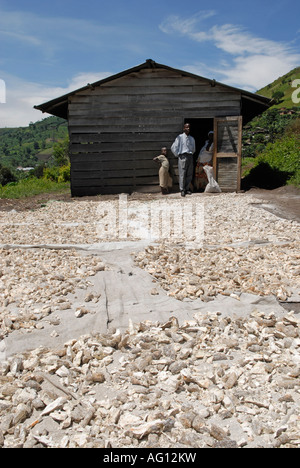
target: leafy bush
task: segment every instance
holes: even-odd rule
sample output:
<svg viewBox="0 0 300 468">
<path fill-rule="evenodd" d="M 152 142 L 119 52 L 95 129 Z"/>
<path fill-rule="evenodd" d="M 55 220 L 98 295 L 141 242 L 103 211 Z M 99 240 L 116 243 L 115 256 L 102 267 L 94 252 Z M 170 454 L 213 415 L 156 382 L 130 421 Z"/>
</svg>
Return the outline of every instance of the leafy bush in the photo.
<svg viewBox="0 0 300 468">
<path fill-rule="evenodd" d="M 44 169 L 44 177 L 46 180 L 50 180 L 58 183 L 69 182 L 70 180 L 70 165 L 66 165 L 68 166 L 57 167 L 57 166 L 50 168 L 48 168 Z"/>
<path fill-rule="evenodd" d="M 53 154 L 54 162 L 56 167 L 57 166 L 62 167 L 68 165 L 70 161 L 69 156 L 69 137 L 67 136 L 64 140 L 54 145 Z"/>
<path fill-rule="evenodd" d="M 71 178 L 70 167 L 70 165 L 68 165 L 60 167 L 59 172 L 58 183 L 66 182 L 70 182 Z"/>
<path fill-rule="evenodd" d="M 59 167 L 54 166 L 54 167 L 44 169 L 43 176 L 44 179 L 56 182 L 58 181 L 59 173 Z"/>
<path fill-rule="evenodd" d="M 1 167 L 0 165 L 0 185 L 3 186 L 4 186 L 10 183 L 16 182 L 17 179 L 10 169 L 6 167 Z"/>
<path fill-rule="evenodd" d="M 264 150 L 268 143 L 274 143 L 277 139 L 282 137 L 288 130 L 294 126 L 299 128 L 300 122 L 299 114 L 286 115 L 282 115 L 277 108 L 271 108 L 259 116 L 255 117 L 244 129 L 243 134 L 243 157 L 256 157 Z"/>
<path fill-rule="evenodd" d="M 300 175 L 300 138 L 296 135 L 288 135 L 272 144 L 268 144 L 266 148 L 258 158 L 258 162 L 265 162 L 269 164 L 271 168 L 276 168 L 283 171 L 293 174 L 291 182 L 297 174 Z"/>
<path fill-rule="evenodd" d="M 286 134 L 289 135 L 296 135 L 300 136 L 300 117 L 290 123 L 288 126 L 286 130 Z"/>
<path fill-rule="evenodd" d="M 284 96 L 284 92 L 282 91 L 276 91 L 272 93 L 272 98 L 276 101 L 274 102 L 279 103 L 281 101 Z"/>
<path fill-rule="evenodd" d="M 244 184 L 250 186 L 254 186 L 262 188 L 275 188 L 287 183 L 292 184 L 300 185 L 300 134 L 287 132 L 287 134 L 273 143 L 269 143 L 261 154 L 255 159 L 255 165 L 248 175 L 244 180 Z"/>
<path fill-rule="evenodd" d="M 45 167 L 45 163 L 41 163 L 32 170 L 30 171 L 30 175 L 35 177 L 38 178 L 42 178 L 44 176 L 44 172 L 46 165 Z"/>
</svg>

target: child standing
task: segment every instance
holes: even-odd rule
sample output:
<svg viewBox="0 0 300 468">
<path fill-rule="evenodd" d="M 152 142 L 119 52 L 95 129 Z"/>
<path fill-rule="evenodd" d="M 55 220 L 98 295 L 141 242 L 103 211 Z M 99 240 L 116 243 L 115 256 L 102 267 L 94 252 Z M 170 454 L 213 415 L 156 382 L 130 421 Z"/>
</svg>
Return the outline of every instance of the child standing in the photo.
<svg viewBox="0 0 300 468">
<path fill-rule="evenodd" d="M 173 187 L 172 186 L 172 179 L 169 173 L 169 170 L 170 166 L 169 161 L 167 157 L 167 149 L 168 148 L 165 147 L 161 148 L 161 154 L 153 159 L 154 161 L 159 163 L 160 164 L 159 175 L 159 183 L 161 190 L 161 194 L 165 195 L 169 193 L 169 188 Z"/>
</svg>

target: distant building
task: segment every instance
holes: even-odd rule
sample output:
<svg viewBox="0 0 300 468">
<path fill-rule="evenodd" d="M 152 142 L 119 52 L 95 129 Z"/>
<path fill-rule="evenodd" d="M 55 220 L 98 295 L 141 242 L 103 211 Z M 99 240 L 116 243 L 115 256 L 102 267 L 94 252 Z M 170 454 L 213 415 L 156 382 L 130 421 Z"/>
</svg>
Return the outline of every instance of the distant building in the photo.
<svg viewBox="0 0 300 468">
<path fill-rule="evenodd" d="M 282 108 L 280 108 L 279 113 L 280 111 L 280 115 L 292 115 L 296 114 L 296 111 L 292 109 L 288 109 L 284 107 Z"/>
<path fill-rule="evenodd" d="M 24 168 L 20 166 L 18 167 L 17 168 L 18 171 L 28 172 L 34 169 L 34 167 L 26 167 Z"/>
</svg>

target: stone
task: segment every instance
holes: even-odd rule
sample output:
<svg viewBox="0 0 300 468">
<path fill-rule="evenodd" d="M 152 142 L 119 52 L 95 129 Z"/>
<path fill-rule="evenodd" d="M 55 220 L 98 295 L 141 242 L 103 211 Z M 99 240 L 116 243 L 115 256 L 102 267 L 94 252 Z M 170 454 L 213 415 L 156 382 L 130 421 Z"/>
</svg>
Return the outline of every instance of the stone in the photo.
<svg viewBox="0 0 300 468">
<path fill-rule="evenodd" d="M 15 415 L 14 413 L 13 425 L 15 426 L 22 423 L 30 416 L 31 412 L 28 407 L 28 406 L 23 403 L 20 403 L 16 408 Z"/>
<path fill-rule="evenodd" d="M 41 416 L 42 417 L 51 413 L 52 412 L 62 408 L 66 401 L 67 401 L 65 397 L 60 397 L 48 405 L 47 404 L 46 408 L 42 411 Z"/>
<path fill-rule="evenodd" d="M 173 321 L 159 324 L 146 321 L 139 324 L 130 324 L 124 334 L 113 331 L 105 335 L 86 335 L 69 341 L 63 346 L 54 350 L 43 348 L 13 357 L 9 365 L 2 365 L 1 392 L 0 406 L 3 446 L 10 446 L 11 427 L 28 427 L 23 445 L 32 446 L 33 442 L 50 447 L 57 446 L 48 417 L 65 433 L 65 446 L 99 446 L 99 434 L 104 434 L 113 446 L 143 447 L 147 440 L 155 440 L 158 446 L 184 443 L 190 447 L 232 447 L 255 446 L 255 443 L 268 445 L 270 436 L 275 438 L 274 447 L 292 446 L 299 428 L 299 361 L 293 359 L 298 347 L 280 345 L 285 338 L 279 337 L 276 325 L 282 323 L 282 317 L 273 317 L 274 326 L 269 327 L 263 314 L 256 320 L 249 321 L 248 317 L 235 317 L 225 320 L 222 315 L 208 311 L 183 324 L 176 324 L 176 333 L 172 329 Z M 261 353 L 255 353 L 250 349 L 256 336 L 267 328 L 269 332 L 261 343 Z M 214 356 L 222 354 L 229 341 L 224 340 L 224 328 L 236 345 L 227 349 L 227 359 L 213 360 Z M 47 423 L 50 433 L 37 436 L 35 431 L 43 422 Z M 286 424 L 274 427 L 274 413 Z M 289 322 L 298 331 L 299 323 L 291 314 Z M 29 425 L 27 421 L 35 411 L 35 421 Z M 183 350 L 193 350 L 188 356 L 179 353 Z M 126 340 L 126 344 L 120 352 L 118 345 Z M 44 383 L 52 384 L 45 393 Z M 13 445 L 18 445 L 20 439 L 17 435 Z M 103 400 L 95 395 L 110 395 Z M 50 371 L 55 374 L 55 379 L 46 374 Z M 276 359 L 271 358 L 276 350 Z M 287 410 L 292 416 L 287 419 Z M 239 345 L 236 350 L 237 336 Z"/>
<path fill-rule="evenodd" d="M 95 288 L 93 276 L 103 279 L 109 268 L 94 250 L 92 255 L 80 248 L 73 248 L 70 244 L 93 244 L 99 242 L 95 224 L 97 205 L 90 201 L 54 202 L 40 210 L 9 213 L 1 212 L 0 240 L 7 248 L 0 248 L 0 335 L 1 349 L 0 376 L 0 447 L 133 448 L 183 448 L 291 447 L 299 447 L 300 396 L 300 320 L 297 313 L 278 310 L 263 312 L 257 299 L 296 300 L 300 293 L 299 272 L 299 223 L 278 218 L 253 206 L 257 200 L 249 194 L 221 194 L 216 197 L 205 198 L 205 244 L 190 247 L 184 242 L 159 241 L 132 255 L 133 263 L 153 277 L 153 288 L 147 286 L 146 295 L 152 302 L 163 300 L 168 295 L 174 300 L 195 305 L 195 315 L 179 320 L 171 310 L 168 319 L 157 321 L 145 320 L 126 324 L 119 330 L 111 329 L 103 301 L 95 305 L 106 292 Z M 54 333 L 49 345 L 7 357 L 3 342 L 14 333 L 27 336 L 45 331 Z M 91 333 L 83 331 L 63 342 L 64 331 L 60 329 L 65 316 L 77 314 L 85 322 L 98 306 L 107 326 L 105 334 L 100 334 L 97 319 Z M 253 295 L 253 311 L 237 315 L 234 308 L 240 306 L 244 294 Z M 232 310 L 215 309 L 215 297 L 231 301 Z M 47 244 L 68 243 L 68 248 L 48 248 Z M 34 249 L 19 247 L 30 242 L 39 247 Z M 124 275 L 128 272 L 120 267 L 117 275 Z M 112 206 L 117 206 L 117 200 L 111 200 Z"/>
<path fill-rule="evenodd" d="M 106 379 L 104 374 L 101 372 L 93 372 L 88 376 L 88 380 L 94 383 L 101 383 L 105 382 Z"/>
<path fill-rule="evenodd" d="M 158 419 L 138 426 L 132 427 L 128 432 L 138 439 L 141 439 L 150 434 L 159 434 L 163 431 L 165 424 L 166 423 L 162 420 Z"/>
<path fill-rule="evenodd" d="M 228 436 L 226 432 L 220 427 L 214 424 L 212 424 L 209 429 L 210 434 L 211 436 L 219 441 L 223 441 L 223 440 L 228 438 Z"/>
</svg>

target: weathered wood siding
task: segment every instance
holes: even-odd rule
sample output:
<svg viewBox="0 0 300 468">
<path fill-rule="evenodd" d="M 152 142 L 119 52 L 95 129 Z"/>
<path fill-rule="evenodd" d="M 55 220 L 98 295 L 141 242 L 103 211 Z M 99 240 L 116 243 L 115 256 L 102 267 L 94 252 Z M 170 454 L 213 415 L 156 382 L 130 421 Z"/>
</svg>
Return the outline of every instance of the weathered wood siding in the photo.
<svg viewBox="0 0 300 468">
<path fill-rule="evenodd" d="M 239 168 L 238 167 L 238 159 L 230 157 L 228 158 L 217 158 L 217 180 L 222 192 L 233 192 L 237 190 L 238 172 Z"/>
<path fill-rule="evenodd" d="M 242 124 L 241 117 L 237 118 L 228 117 L 223 119 L 215 119 L 215 132 L 217 136 L 216 160 L 215 163 L 217 181 L 220 187 L 223 192 L 232 192 L 240 190 L 241 168 L 241 154 Z"/>
<path fill-rule="evenodd" d="M 170 147 L 177 135 L 181 133 L 185 118 L 213 118 L 217 116 L 233 116 L 240 115 L 241 95 L 220 86 L 212 86 L 204 80 L 182 75 L 176 72 L 163 69 L 143 69 L 104 83 L 97 87 L 79 92 L 69 98 L 69 125 L 72 185 L 73 196 L 140 191 L 158 191 L 158 168 L 152 159 L 158 155 L 162 146 Z M 177 173 L 177 160 L 168 152 L 176 175 Z"/>
</svg>

